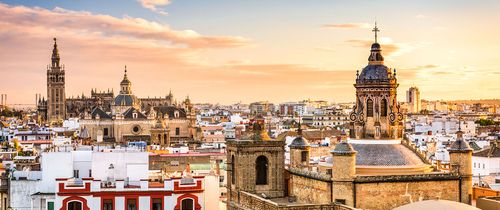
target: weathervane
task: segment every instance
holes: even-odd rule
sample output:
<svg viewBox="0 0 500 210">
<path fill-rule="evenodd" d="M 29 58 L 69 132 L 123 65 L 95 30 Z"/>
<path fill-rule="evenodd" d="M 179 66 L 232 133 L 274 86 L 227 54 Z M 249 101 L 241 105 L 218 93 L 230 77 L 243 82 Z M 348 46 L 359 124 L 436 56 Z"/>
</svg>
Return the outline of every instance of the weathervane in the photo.
<svg viewBox="0 0 500 210">
<path fill-rule="evenodd" d="M 377 33 L 380 32 L 380 31 L 377 26 L 377 22 L 375 22 L 375 26 L 372 31 L 373 33 L 374 31 L 375 37 L 375 43 L 379 43 L 377 41 Z"/>
</svg>

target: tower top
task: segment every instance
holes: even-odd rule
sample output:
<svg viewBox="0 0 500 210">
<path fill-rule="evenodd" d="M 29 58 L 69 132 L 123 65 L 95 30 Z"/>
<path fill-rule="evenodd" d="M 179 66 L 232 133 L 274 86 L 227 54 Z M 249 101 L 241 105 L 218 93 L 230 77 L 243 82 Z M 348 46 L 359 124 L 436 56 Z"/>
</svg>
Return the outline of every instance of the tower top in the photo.
<svg viewBox="0 0 500 210">
<path fill-rule="evenodd" d="M 54 42 L 52 56 L 51 61 L 52 59 L 52 66 L 55 67 L 59 67 L 60 59 L 60 57 L 57 46 L 57 40 L 55 37 L 53 38 Z"/>
<path fill-rule="evenodd" d="M 373 29 L 372 30 L 373 33 L 374 31 L 375 43 L 378 43 L 378 32 L 380 32 L 379 28 L 377 27 L 377 23 L 375 20 L 375 25 Z"/>
</svg>

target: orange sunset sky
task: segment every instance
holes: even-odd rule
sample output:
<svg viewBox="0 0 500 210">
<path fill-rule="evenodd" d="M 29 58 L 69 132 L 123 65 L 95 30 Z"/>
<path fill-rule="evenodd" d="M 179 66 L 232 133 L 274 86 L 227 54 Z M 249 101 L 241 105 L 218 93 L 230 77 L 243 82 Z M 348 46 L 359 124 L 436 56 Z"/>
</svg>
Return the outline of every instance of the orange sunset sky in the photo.
<svg viewBox="0 0 500 210">
<path fill-rule="evenodd" d="M 308 98 L 340 102 L 354 101 L 354 83 L 356 71 L 366 66 L 373 35 L 371 29 L 376 19 L 380 30 L 379 37 L 386 66 L 397 69 L 399 82 L 399 99 L 404 100 L 406 88 L 414 85 L 420 88 L 423 99 L 472 99 L 499 98 L 500 87 L 500 1 L 351 1 L 291 0 L 259 1 L 219 0 L 215 1 L 197 0 L 61 1 L 0 1 L 0 93 L 8 95 L 9 103 L 34 104 L 36 93 L 46 94 L 46 67 L 50 62 L 53 37 L 57 37 L 62 62 L 66 67 L 66 97 L 90 93 L 91 88 L 105 90 L 113 88 L 117 94 L 126 64 L 133 91 L 139 97 L 165 96 L 171 90 L 178 100 L 189 95 L 192 101 L 228 104 L 241 101 L 245 103 L 261 100 L 276 102 L 294 101 Z"/>
</svg>

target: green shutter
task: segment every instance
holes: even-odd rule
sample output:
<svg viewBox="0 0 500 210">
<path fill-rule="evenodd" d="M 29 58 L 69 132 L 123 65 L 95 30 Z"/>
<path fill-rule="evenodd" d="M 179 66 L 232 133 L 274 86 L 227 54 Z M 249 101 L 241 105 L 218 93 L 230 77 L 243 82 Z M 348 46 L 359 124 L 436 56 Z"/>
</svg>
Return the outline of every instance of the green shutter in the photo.
<svg viewBox="0 0 500 210">
<path fill-rule="evenodd" d="M 47 210 L 54 210 L 54 202 L 48 202 L 47 205 Z"/>
</svg>

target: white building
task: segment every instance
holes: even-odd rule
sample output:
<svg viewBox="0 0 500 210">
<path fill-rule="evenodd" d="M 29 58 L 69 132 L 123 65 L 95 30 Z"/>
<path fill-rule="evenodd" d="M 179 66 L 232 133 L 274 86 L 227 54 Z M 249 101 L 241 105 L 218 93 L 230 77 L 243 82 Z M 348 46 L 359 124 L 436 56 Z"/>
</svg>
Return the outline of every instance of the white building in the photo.
<svg viewBox="0 0 500 210">
<path fill-rule="evenodd" d="M 490 146 L 483 149 L 477 152 L 473 153 L 472 159 L 473 169 L 473 175 L 475 176 L 500 175 L 500 140 L 494 140 L 490 142 Z"/>
</svg>

